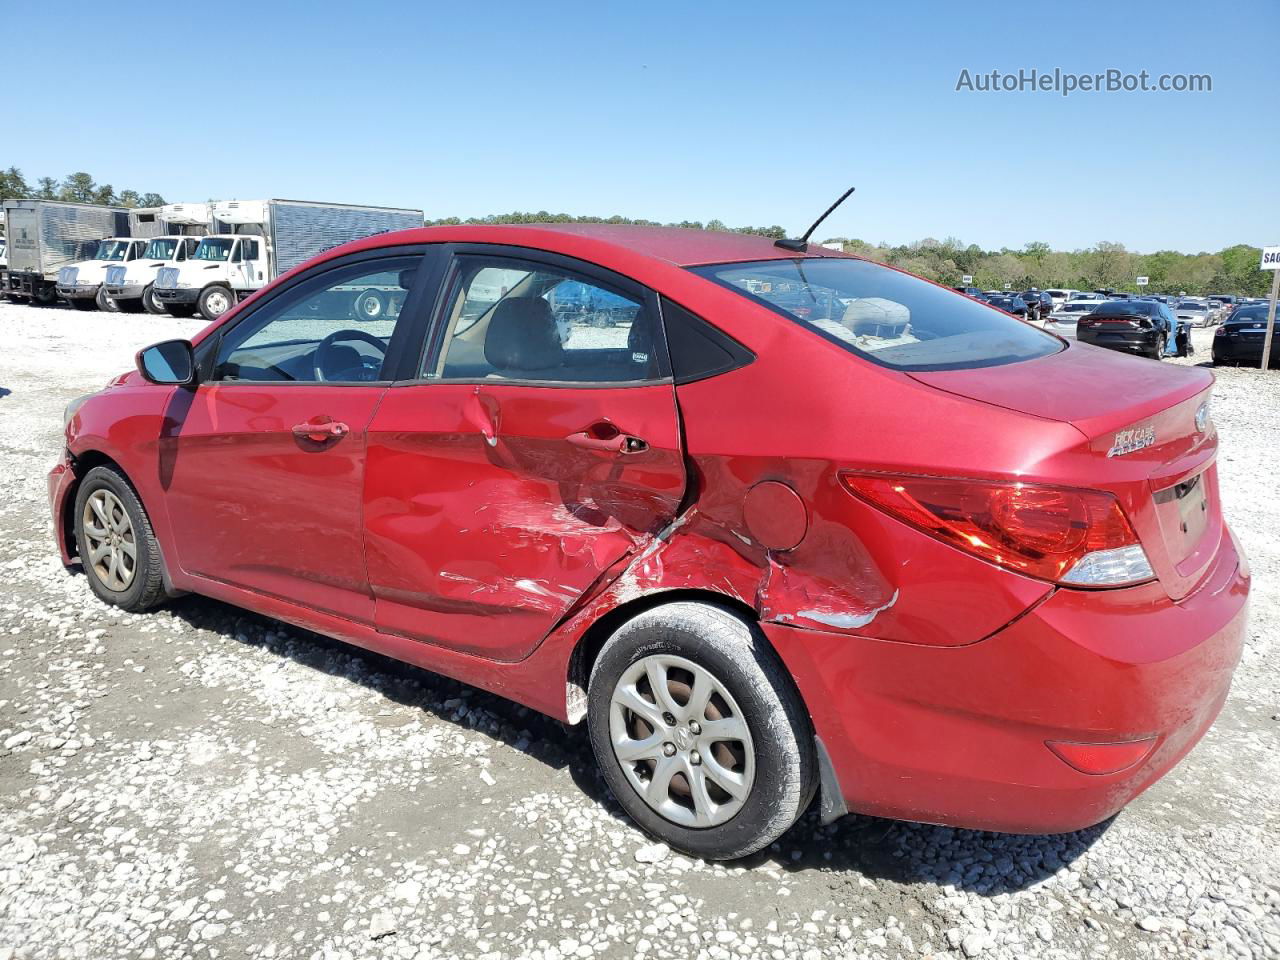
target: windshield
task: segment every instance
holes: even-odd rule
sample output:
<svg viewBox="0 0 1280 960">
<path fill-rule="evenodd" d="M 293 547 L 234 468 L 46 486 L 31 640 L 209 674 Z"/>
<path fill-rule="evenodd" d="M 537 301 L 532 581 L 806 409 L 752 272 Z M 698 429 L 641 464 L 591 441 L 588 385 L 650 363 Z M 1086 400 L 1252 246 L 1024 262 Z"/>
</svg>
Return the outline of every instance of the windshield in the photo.
<svg viewBox="0 0 1280 960">
<path fill-rule="evenodd" d="M 150 241 L 143 254 L 143 259 L 162 260 L 167 260 L 171 258 L 177 246 L 178 240 L 171 238 L 158 238 Z"/>
<path fill-rule="evenodd" d="M 886 366 L 904 370 L 964 369 L 1006 364 L 1048 355 L 1063 348 L 1058 339 L 987 305 L 903 272 L 862 260 L 839 258 L 805 258 L 696 267 L 694 271 L 790 318 L 857 355 Z"/>
<path fill-rule="evenodd" d="M 228 260 L 234 242 L 233 238 L 205 238 L 201 240 L 191 258 L 196 260 L 224 262 Z"/>
<path fill-rule="evenodd" d="M 124 261 L 130 242 L 123 240 L 105 240 L 100 243 L 93 259 L 101 261 Z"/>
</svg>

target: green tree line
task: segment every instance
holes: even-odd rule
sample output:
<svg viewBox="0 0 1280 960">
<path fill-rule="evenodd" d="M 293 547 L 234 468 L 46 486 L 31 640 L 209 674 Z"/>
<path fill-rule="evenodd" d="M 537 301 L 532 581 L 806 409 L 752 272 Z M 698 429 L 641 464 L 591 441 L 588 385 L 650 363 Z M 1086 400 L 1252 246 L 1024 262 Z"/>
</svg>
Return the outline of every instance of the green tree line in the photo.
<svg viewBox="0 0 1280 960">
<path fill-rule="evenodd" d="M 33 198 L 129 207 L 148 207 L 164 205 L 165 201 L 161 195 L 151 192 L 143 193 L 130 189 L 123 189 L 117 192 L 112 184 L 98 184 L 88 172 L 76 172 L 68 175 L 59 181 L 51 177 L 40 177 L 33 187 L 18 168 L 11 166 L 7 169 L 0 171 L 0 201 L 12 198 Z"/>
<path fill-rule="evenodd" d="M 1238 243 L 1215 253 L 1186 254 L 1170 250 L 1146 254 L 1128 250 L 1123 244 L 1104 241 L 1086 249 L 1059 252 L 1043 242 L 1028 243 L 1021 249 L 986 250 L 951 237 L 941 241 L 931 238 L 903 245 L 877 244 L 837 236 L 824 242 L 838 242 L 846 252 L 889 264 L 949 286 L 960 286 L 963 275 L 973 275 L 974 285 L 986 289 L 1060 288 L 1087 290 L 1104 288 L 1137 293 L 1136 277 L 1147 276 L 1150 281 L 1144 292 L 1197 295 L 1219 292 L 1261 297 L 1267 293 L 1270 276 L 1259 269 L 1261 248 Z M 783 227 L 729 227 L 720 220 L 665 223 L 619 216 L 605 217 L 554 214 L 544 210 L 536 212 L 517 212 L 464 219 L 453 217 L 427 221 L 427 225 L 558 223 L 596 223 L 668 226 L 756 234 L 776 239 L 787 235 Z"/>
</svg>

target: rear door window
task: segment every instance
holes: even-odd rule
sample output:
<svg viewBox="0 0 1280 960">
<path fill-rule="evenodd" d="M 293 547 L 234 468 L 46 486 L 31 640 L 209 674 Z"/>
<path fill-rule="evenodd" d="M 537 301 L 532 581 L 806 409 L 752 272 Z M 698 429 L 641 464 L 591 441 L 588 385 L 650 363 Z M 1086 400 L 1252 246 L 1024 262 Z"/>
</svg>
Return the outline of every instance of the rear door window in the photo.
<svg viewBox="0 0 1280 960">
<path fill-rule="evenodd" d="M 942 370 L 994 366 L 1042 357 L 1065 349 L 1059 339 L 1005 313 L 943 287 L 893 269 L 854 258 L 797 258 L 780 260 L 712 265 L 692 268 L 697 273 L 770 308 L 853 353 L 881 365 L 904 370 Z"/>
</svg>

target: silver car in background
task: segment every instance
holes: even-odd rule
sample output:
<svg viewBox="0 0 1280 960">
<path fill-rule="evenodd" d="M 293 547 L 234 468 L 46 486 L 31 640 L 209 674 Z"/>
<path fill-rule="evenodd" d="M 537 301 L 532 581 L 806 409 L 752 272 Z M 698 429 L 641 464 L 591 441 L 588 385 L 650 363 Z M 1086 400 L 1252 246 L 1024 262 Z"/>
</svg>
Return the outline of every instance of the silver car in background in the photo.
<svg viewBox="0 0 1280 960">
<path fill-rule="evenodd" d="M 1193 326 L 1208 327 L 1214 323 L 1217 315 L 1214 305 L 1198 300 L 1191 300 L 1185 299 L 1179 302 L 1174 312 L 1176 318 L 1180 323 L 1185 322 L 1189 323 Z"/>
<path fill-rule="evenodd" d="M 1102 298 L 1081 298 L 1068 300 L 1055 308 L 1044 321 L 1043 328 L 1047 331 L 1067 339 L 1076 339 L 1076 325 L 1080 318 L 1089 314 L 1099 305 L 1108 301 Z"/>
</svg>

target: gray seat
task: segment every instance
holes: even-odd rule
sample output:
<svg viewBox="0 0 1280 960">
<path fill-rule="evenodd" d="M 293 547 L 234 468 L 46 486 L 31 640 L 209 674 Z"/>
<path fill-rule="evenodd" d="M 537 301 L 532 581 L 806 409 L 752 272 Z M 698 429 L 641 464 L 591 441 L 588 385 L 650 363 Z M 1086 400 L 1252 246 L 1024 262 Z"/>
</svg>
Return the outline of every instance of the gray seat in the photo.
<svg viewBox="0 0 1280 960">
<path fill-rule="evenodd" d="M 498 304 L 486 332 L 484 351 L 486 361 L 499 376 L 515 379 L 564 379 L 563 350 L 550 304 L 540 298 L 517 298 L 505 300 Z"/>
</svg>

